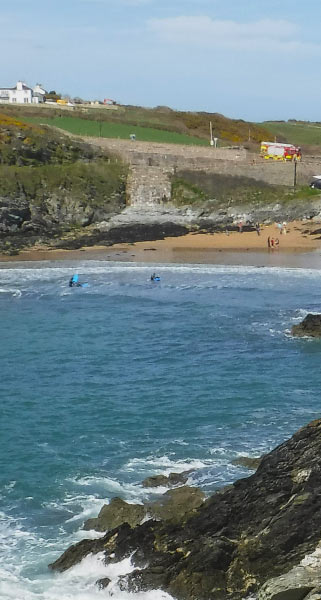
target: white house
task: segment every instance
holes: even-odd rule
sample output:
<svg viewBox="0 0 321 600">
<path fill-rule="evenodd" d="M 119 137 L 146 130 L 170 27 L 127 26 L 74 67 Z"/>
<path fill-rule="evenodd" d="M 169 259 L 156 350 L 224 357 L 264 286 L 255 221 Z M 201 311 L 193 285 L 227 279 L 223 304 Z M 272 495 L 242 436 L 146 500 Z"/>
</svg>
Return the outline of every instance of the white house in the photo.
<svg viewBox="0 0 321 600">
<path fill-rule="evenodd" d="M 45 101 L 46 90 L 43 88 L 41 84 L 36 84 L 32 91 L 33 91 L 33 102 L 36 103 L 40 103 Z M 37 99 L 38 97 L 38 101 Z"/>
<path fill-rule="evenodd" d="M 40 103 L 45 101 L 45 91 L 39 83 L 33 89 L 29 87 L 24 83 L 22 81 L 18 81 L 15 87 L 11 88 L 0 88 L 0 103 L 10 103 L 25 104 Z"/>
</svg>

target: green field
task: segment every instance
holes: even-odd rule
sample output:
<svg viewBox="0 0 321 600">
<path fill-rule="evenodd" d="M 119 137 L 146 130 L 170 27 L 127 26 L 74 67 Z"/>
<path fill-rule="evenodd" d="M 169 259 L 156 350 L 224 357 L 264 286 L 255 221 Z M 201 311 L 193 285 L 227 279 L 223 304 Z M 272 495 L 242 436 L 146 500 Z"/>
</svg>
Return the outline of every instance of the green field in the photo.
<svg viewBox="0 0 321 600">
<path fill-rule="evenodd" d="M 135 134 L 138 141 L 142 141 L 168 143 L 190 145 L 209 145 L 207 140 L 196 137 L 165 130 L 151 128 L 131 125 L 123 123 L 116 123 L 104 121 L 96 121 L 74 117 L 62 116 L 58 116 L 53 118 L 35 117 L 29 117 L 23 116 L 20 120 L 36 124 L 47 124 L 64 130 L 77 135 L 95 137 L 129 139 L 131 134 Z"/>
<path fill-rule="evenodd" d="M 277 141 L 281 142 L 286 141 L 295 145 L 310 145 L 321 146 L 321 123 L 297 122 L 275 122 L 266 122 L 259 124 L 270 131 L 272 135 L 277 137 Z"/>
</svg>

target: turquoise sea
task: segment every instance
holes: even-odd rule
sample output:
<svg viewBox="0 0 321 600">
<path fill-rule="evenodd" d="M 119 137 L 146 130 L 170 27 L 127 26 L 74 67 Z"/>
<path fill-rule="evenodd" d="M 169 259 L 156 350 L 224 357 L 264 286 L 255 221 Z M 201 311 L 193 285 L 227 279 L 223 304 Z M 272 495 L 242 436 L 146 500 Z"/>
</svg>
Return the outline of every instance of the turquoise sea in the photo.
<svg viewBox="0 0 321 600">
<path fill-rule="evenodd" d="M 141 502 L 165 490 L 146 490 L 140 485 L 145 476 L 195 469 L 189 483 L 202 487 L 208 494 L 250 472 L 231 463 L 239 455 L 260 456 L 286 439 L 298 428 L 320 415 L 321 342 L 292 338 L 288 330 L 308 313 L 321 311 L 321 270 L 193 265 L 163 265 L 159 268 L 160 284 L 150 282 L 151 266 L 132 263 L 85 261 L 4 264 L 0 265 L 0 363 L 1 369 L 0 398 L 0 596 L 1 600 L 90 600 L 114 596 L 112 600 L 160 600 L 170 597 L 161 591 L 132 595 L 117 589 L 117 576 L 131 570 L 130 559 L 106 569 L 98 555 L 64 574 L 52 574 L 46 566 L 72 543 L 96 533 L 81 531 L 84 520 L 97 515 L 102 505 L 117 495 L 130 502 Z M 89 287 L 69 289 L 68 280 L 75 271 Z M 111 588 L 99 592 L 94 582 L 105 575 L 112 578 Z"/>
</svg>

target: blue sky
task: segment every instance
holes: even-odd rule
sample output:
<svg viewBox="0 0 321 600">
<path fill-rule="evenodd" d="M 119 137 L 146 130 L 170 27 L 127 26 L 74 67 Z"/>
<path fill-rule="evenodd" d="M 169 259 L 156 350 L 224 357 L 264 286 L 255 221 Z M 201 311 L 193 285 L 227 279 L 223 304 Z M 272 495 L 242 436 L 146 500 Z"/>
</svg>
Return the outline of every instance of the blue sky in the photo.
<svg viewBox="0 0 321 600">
<path fill-rule="evenodd" d="M 166 105 L 176 109 L 218 112 L 230 117 L 254 121 L 292 118 L 321 121 L 321 39 L 320 32 L 321 0 L 315 0 L 224 0 L 100 0 L 0 0 L 0 87 L 13 86 L 19 78 L 32 85 L 40 81 L 45 88 L 88 99 L 114 98 L 121 103 L 148 106 Z"/>
</svg>

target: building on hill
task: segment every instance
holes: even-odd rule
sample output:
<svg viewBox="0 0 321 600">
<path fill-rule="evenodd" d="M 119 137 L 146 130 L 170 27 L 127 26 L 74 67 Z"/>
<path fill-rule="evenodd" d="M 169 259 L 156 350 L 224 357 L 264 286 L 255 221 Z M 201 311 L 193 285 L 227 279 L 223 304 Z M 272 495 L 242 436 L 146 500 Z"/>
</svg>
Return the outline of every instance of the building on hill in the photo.
<svg viewBox="0 0 321 600">
<path fill-rule="evenodd" d="M 45 89 L 41 86 L 43 85 L 37 83 L 35 87 L 33 89 L 33 103 L 40 103 L 45 102 L 45 97 L 47 93 Z M 38 100 L 35 99 L 39 98 L 38 99 Z"/>
<path fill-rule="evenodd" d="M 45 96 L 46 92 L 39 83 L 33 88 L 28 87 L 24 82 L 18 81 L 15 87 L 11 88 L 0 88 L 0 103 L 34 104 L 43 103 L 45 100 Z"/>
</svg>

